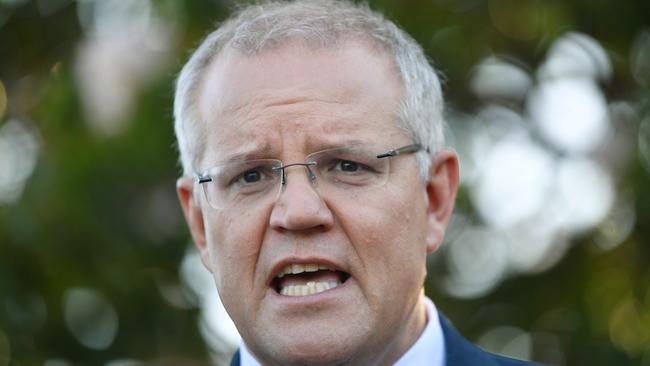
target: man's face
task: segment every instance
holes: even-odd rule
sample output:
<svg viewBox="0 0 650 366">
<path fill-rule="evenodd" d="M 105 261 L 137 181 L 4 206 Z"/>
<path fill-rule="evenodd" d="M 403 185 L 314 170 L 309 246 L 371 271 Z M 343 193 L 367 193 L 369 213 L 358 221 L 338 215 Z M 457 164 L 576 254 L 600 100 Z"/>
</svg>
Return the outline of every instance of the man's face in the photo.
<svg viewBox="0 0 650 366">
<path fill-rule="evenodd" d="M 413 154 L 391 159 L 389 179 L 385 185 L 371 190 L 328 197 L 310 183 L 302 165 L 286 169 L 287 182 L 276 201 L 243 210 L 236 207 L 220 210 L 210 207 L 202 194 L 192 196 L 191 191 L 199 188 L 184 180 L 179 180 L 179 192 L 192 233 L 205 265 L 213 274 L 222 301 L 249 348 L 264 364 L 323 363 L 347 361 L 362 364 L 394 358 L 417 337 L 424 323 L 424 315 L 419 303 L 425 271 L 426 254 L 438 247 L 447 218 L 432 208 L 432 184 L 420 180 Z M 264 51 L 253 57 L 228 50 L 209 67 L 199 93 L 198 110 L 205 127 L 207 144 L 199 165 L 200 171 L 236 155 L 259 159 L 280 159 L 286 164 L 305 162 L 306 155 L 326 148 L 358 144 L 376 144 L 392 149 L 412 143 L 396 123 L 396 112 L 403 89 L 393 66 L 386 55 L 361 43 L 350 42 L 336 48 L 314 49 L 292 44 Z M 304 285 L 308 282 L 327 284 L 315 287 L 319 293 L 301 296 L 281 295 L 283 287 Z M 314 271 L 280 276 L 292 264 L 295 272 Z"/>
</svg>

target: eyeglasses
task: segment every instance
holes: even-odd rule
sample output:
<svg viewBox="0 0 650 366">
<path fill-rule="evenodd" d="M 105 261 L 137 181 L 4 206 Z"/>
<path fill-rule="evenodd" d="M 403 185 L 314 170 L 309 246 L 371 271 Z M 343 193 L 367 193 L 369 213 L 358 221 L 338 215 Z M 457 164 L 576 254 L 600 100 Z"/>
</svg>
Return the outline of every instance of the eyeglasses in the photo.
<svg viewBox="0 0 650 366">
<path fill-rule="evenodd" d="M 280 159 L 265 159 L 222 162 L 205 170 L 202 174 L 196 175 L 196 182 L 201 185 L 208 203 L 215 209 L 246 208 L 262 205 L 275 200 L 287 182 L 287 168 L 301 166 L 305 168 L 308 179 L 321 195 L 348 195 L 384 185 L 389 178 L 390 157 L 418 152 L 425 148 L 419 144 L 413 144 L 387 151 L 375 145 L 357 145 L 320 151 L 307 155 L 305 163 L 295 163 L 284 165 Z"/>
</svg>

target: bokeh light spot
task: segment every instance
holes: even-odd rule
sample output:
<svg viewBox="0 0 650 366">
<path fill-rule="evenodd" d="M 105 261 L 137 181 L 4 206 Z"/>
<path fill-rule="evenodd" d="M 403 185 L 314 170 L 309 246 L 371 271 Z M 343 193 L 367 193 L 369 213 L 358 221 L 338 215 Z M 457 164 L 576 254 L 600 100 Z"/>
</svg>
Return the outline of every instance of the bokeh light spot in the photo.
<svg viewBox="0 0 650 366">
<path fill-rule="evenodd" d="M 581 78 L 606 80 L 610 78 L 612 73 L 612 68 L 611 63 L 607 54 L 598 41 L 583 33 L 571 32 L 565 34 L 554 42 L 548 53 L 547 57 L 543 65 L 538 70 L 539 79 L 570 78 Z"/>
<path fill-rule="evenodd" d="M 0 204 L 5 203 L 14 203 L 20 198 L 26 181 L 31 175 L 36 165 L 39 148 L 39 141 L 34 130 L 18 120 L 10 120 L 5 124 L 0 126 Z"/>
<path fill-rule="evenodd" d="M 530 360 L 532 352 L 532 336 L 518 328 L 509 326 L 502 326 L 490 329 L 481 336 L 478 341 L 478 345 L 488 351 L 506 356 L 523 360 Z"/>
<path fill-rule="evenodd" d="M 631 73 L 637 82 L 641 85 L 646 86 L 650 85 L 650 30 L 645 30 L 639 34 L 634 43 L 631 51 L 630 64 Z"/>
<path fill-rule="evenodd" d="M 199 301 L 199 305 L 201 309 L 201 313 L 199 321 L 199 328 L 204 339 L 211 349 L 216 354 L 231 353 L 237 346 L 241 338 L 232 320 L 226 311 L 220 299 L 213 279 L 209 271 L 204 267 L 199 254 L 192 244 L 186 252 L 181 264 L 180 273 L 183 284 L 190 290 Z"/>
<path fill-rule="evenodd" d="M 636 211 L 632 200 L 628 198 L 622 199 L 613 206 L 608 216 L 599 226 L 594 240 L 597 246 L 604 250 L 611 250 L 617 247 L 627 239 L 633 231 L 636 221 Z"/>
<path fill-rule="evenodd" d="M 473 199 L 482 218 L 489 224 L 499 228 L 505 228 L 516 224 L 535 214 L 543 203 L 549 190 L 553 161 L 547 152 L 525 136 L 517 135 L 500 140 L 485 157 L 481 177 L 477 182 L 472 192 Z"/>
<path fill-rule="evenodd" d="M 556 147 L 562 151 L 573 153 L 587 153 L 593 151 L 597 146 L 601 146 L 609 131 L 609 125 L 606 101 L 602 93 L 593 80 L 587 79 L 575 79 L 561 78 L 542 82 L 530 95 L 529 104 L 529 111 L 532 118 L 545 138 Z"/>
<path fill-rule="evenodd" d="M 610 337 L 613 343 L 628 353 L 629 355 L 634 356 L 642 354 L 650 342 L 650 314 L 642 314 L 639 309 L 639 304 L 630 296 L 626 296 L 620 303 L 612 313 L 609 320 Z"/>
<path fill-rule="evenodd" d="M 489 57 L 483 61 L 475 68 L 471 83 L 471 89 L 477 95 L 485 99 L 490 98 L 499 98 L 508 100 L 519 101 L 526 95 L 532 84 L 531 76 L 521 67 L 505 60 L 495 57 Z"/>
<path fill-rule="evenodd" d="M 558 213 L 561 218 L 562 226 L 571 232 L 578 233 L 591 228 L 603 221 L 613 205 L 615 194 L 611 176 L 592 160 L 573 158 L 562 160 L 558 168 L 557 176 L 558 198 Z"/>
<path fill-rule="evenodd" d="M 151 2 L 148 0 L 106 0 L 96 1 L 82 1 L 78 7 L 78 13 L 80 22 L 86 33 L 101 37 L 112 38 L 121 38 L 125 35 L 139 37 L 146 32 L 150 24 L 152 15 Z"/>
<path fill-rule="evenodd" d="M 509 246 L 509 257 L 511 268 L 523 273 L 536 273 L 547 269 L 558 261 L 564 253 L 563 242 L 556 235 L 554 228 L 538 214 L 520 225 L 511 228 L 505 233 L 509 240 L 507 242 Z"/>
<path fill-rule="evenodd" d="M 448 245 L 449 274 L 443 281 L 445 291 L 453 296 L 461 298 L 474 298 L 479 297 L 487 293 L 497 285 L 503 277 L 507 268 L 507 249 L 502 238 L 498 233 L 485 228 L 469 227 Z"/>
<path fill-rule="evenodd" d="M 77 3 L 78 17 L 86 36 L 79 44 L 75 66 L 75 70 L 86 119 L 95 132 L 105 136 L 112 136 L 124 130 L 134 109 L 139 91 L 156 77 L 165 64 L 177 36 L 173 22 L 169 19 L 163 19 L 148 0 L 114 0 L 98 1 L 90 0 Z"/>
<path fill-rule="evenodd" d="M 449 142 L 450 146 L 454 146 L 459 156 L 460 164 L 462 168 L 460 171 L 460 183 L 463 185 L 471 185 L 478 177 L 479 170 L 482 160 L 478 160 L 490 146 L 491 142 L 489 140 L 485 124 L 474 117 L 469 115 L 457 113 L 449 113 L 447 126 L 445 140 Z"/>
<path fill-rule="evenodd" d="M 82 345 L 91 349 L 100 350 L 108 348 L 113 342 L 118 330 L 118 316 L 112 304 L 98 291 L 90 288 L 69 288 L 64 295 L 64 317 L 66 325 L 69 330 Z"/>
</svg>

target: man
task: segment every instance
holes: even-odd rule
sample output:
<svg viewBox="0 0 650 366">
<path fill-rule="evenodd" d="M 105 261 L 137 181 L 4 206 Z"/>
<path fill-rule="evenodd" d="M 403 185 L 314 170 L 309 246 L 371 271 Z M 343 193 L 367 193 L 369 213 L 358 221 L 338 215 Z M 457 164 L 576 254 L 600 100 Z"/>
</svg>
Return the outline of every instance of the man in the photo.
<svg viewBox="0 0 650 366">
<path fill-rule="evenodd" d="M 442 148 L 442 98 L 438 78 L 419 47 L 408 35 L 367 7 L 332 1 L 269 2 L 243 9 L 206 38 L 187 63 L 178 78 L 175 103 L 175 126 L 184 174 L 177 182 L 178 194 L 195 243 L 205 266 L 213 275 L 222 301 L 244 339 L 232 365 L 518 365 L 523 363 L 484 353 L 460 337 L 423 294 L 427 255 L 439 248 L 452 211 L 458 182 L 458 163 L 456 153 Z"/>
</svg>

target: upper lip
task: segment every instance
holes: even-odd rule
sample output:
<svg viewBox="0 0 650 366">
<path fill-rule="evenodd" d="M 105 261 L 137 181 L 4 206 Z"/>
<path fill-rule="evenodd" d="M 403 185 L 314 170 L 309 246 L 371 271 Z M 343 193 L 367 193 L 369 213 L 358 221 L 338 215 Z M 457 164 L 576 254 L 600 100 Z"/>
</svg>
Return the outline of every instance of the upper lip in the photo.
<svg viewBox="0 0 650 366">
<path fill-rule="evenodd" d="M 329 259 L 318 257 L 309 257 L 307 258 L 287 258 L 282 260 L 278 262 L 272 267 L 271 274 L 267 280 L 267 284 L 270 286 L 272 281 L 281 274 L 283 270 L 287 265 L 294 264 L 316 264 L 326 266 L 331 269 L 336 271 L 347 272 L 342 269 L 342 266 Z"/>
</svg>

